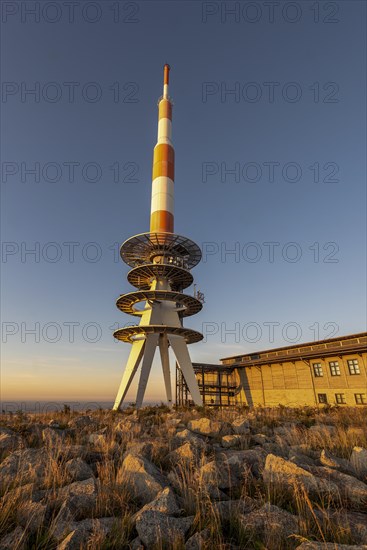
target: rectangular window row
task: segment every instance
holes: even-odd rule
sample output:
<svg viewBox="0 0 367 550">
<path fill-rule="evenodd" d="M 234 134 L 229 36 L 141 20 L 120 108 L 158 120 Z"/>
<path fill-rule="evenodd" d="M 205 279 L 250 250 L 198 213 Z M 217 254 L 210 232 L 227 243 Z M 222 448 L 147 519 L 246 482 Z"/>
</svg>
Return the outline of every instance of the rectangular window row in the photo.
<svg viewBox="0 0 367 550">
<path fill-rule="evenodd" d="M 350 375 L 360 375 L 360 368 L 358 363 L 358 359 L 351 359 L 347 360 L 348 368 Z M 329 361 L 329 367 L 331 376 L 340 376 L 341 374 L 339 363 L 338 361 Z M 321 363 L 313 363 L 313 372 L 315 377 L 323 377 L 324 373 L 323 372 L 323 368 Z"/>
<path fill-rule="evenodd" d="M 367 394 L 357 393 L 355 394 L 354 395 L 356 404 L 367 404 L 367 400 L 366 395 Z M 346 400 L 345 395 L 344 393 L 336 393 L 335 396 L 335 400 L 337 404 L 346 404 Z M 328 403 L 327 398 L 327 394 L 323 393 L 319 393 L 318 396 L 318 402 L 321 404 L 326 404 Z"/>
</svg>

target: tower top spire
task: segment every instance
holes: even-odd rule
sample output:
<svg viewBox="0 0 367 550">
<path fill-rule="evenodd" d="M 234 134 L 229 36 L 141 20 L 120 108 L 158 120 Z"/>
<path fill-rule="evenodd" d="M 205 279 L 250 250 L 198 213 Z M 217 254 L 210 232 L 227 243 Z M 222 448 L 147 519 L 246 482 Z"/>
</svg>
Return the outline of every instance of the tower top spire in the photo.
<svg viewBox="0 0 367 550">
<path fill-rule="evenodd" d="M 165 64 L 164 67 L 164 72 L 163 91 L 163 97 L 164 99 L 168 99 L 168 92 L 169 78 L 170 66 L 169 64 Z"/>
<path fill-rule="evenodd" d="M 174 229 L 174 150 L 172 142 L 172 103 L 168 91 L 170 66 L 166 63 L 163 68 L 163 93 L 158 102 L 158 123 L 157 142 L 154 148 L 152 178 L 152 195 L 151 206 L 150 229 L 151 233 L 173 233 Z"/>
</svg>

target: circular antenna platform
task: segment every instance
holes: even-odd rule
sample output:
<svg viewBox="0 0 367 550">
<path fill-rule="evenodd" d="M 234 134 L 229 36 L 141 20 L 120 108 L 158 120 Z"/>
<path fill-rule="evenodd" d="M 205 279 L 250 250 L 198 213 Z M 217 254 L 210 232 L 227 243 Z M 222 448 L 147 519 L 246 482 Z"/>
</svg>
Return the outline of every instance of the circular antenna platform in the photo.
<svg viewBox="0 0 367 550">
<path fill-rule="evenodd" d="M 137 267 L 143 265 L 155 263 L 158 264 L 166 264 L 183 268 L 187 270 L 192 268 L 200 262 L 201 258 L 201 251 L 198 245 L 188 238 L 172 233 L 143 233 L 132 237 L 124 242 L 121 246 L 120 253 L 122 260 L 131 267 Z"/>
<path fill-rule="evenodd" d="M 128 282 L 140 290 L 149 290 L 154 279 L 159 278 L 166 278 L 170 284 L 172 290 L 176 291 L 184 289 L 190 286 L 193 282 L 193 277 L 190 272 L 185 269 L 169 264 L 146 264 L 141 266 L 136 267 L 129 272 L 127 276 Z"/>
<path fill-rule="evenodd" d="M 145 301 L 166 301 L 175 302 L 180 309 L 178 311 L 184 318 L 195 314 L 201 311 L 202 307 L 202 303 L 194 297 L 177 292 L 162 290 L 152 290 L 148 291 L 139 291 L 121 295 L 116 302 L 117 308 L 122 312 L 133 315 L 142 315 L 144 310 L 134 307 L 138 304 Z"/>
<path fill-rule="evenodd" d="M 136 340 L 143 338 L 147 335 L 152 334 L 162 334 L 175 335 L 183 337 L 187 344 L 195 343 L 200 341 L 203 339 L 203 335 L 196 331 L 183 327 L 176 327 L 160 325 L 150 325 L 148 326 L 134 326 L 118 329 L 113 334 L 116 339 L 129 343 L 132 343 Z"/>
</svg>

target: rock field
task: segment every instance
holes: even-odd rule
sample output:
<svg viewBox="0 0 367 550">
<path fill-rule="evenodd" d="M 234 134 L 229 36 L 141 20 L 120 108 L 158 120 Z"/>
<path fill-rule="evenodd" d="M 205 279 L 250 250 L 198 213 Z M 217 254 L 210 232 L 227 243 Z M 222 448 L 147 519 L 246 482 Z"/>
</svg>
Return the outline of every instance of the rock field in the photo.
<svg viewBox="0 0 367 550">
<path fill-rule="evenodd" d="M 181 550 L 220 549 L 288 550 L 332 550 L 367 549 L 367 409 L 296 410 L 272 409 L 219 411 L 196 409 L 176 410 L 161 406 L 113 413 L 101 410 L 83 414 L 66 412 L 34 416 L 22 414 L 1 415 L 0 428 L 0 550 L 161 549 Z"/>
</svg>

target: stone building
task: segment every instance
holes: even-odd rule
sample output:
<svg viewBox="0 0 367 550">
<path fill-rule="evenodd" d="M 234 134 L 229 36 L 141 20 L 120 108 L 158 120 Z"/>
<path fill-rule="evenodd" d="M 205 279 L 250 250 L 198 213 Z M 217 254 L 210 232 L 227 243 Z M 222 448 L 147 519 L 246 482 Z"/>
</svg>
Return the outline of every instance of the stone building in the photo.
<svg viewBox="0 0 367 550">
<path fill-rule="evenodd" d="M 203 401 L 206 405 L 217 406 L 247 405 L 252 406 L 275 406 L 279 405 L 294 406 L 336 405 L 345 406 L 367 406 L 367 332 L 261 351 L 255 353 L 232 356 L 221 359 L 222 365 L 193 364 Z M 176 403 L 181 404 L 190 404 L 190 396 L 178 367 L 176 382 Z"/>
</svg>

